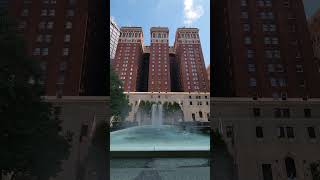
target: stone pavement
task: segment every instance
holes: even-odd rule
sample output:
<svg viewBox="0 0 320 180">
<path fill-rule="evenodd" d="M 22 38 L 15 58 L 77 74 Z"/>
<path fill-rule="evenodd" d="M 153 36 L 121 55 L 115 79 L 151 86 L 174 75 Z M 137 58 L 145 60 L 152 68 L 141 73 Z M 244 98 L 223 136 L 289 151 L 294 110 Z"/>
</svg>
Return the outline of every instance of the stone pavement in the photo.
<svg viewBox="0 0 320 180">
<path fill-rule="evenodd" d="M 210 180 L 210 169 L 209 160 L 204 158 L 151 158 L 147 159 L 112 159 L 110 162 L 110 180 Z"/>
</svg>

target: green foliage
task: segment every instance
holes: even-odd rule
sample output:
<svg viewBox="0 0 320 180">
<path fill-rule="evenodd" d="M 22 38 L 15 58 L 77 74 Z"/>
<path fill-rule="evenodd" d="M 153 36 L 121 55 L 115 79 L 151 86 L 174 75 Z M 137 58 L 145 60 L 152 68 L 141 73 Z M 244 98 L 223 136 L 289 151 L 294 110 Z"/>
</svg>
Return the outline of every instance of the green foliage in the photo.
<svg viewBox="0 0 320 180">
<path fill-rule="evenodd" d="M 141 100 L 143 101 L 140 101 L 139 108 L 143 113 L 150 115 L 151 113 L 152 105 L 156 103 L 155 102 L 145 101 Z"/>
<path fill-rule="evenodd" d="M 310 169 L 312 176 L 313 180 L 320 180 L 320 161 L 316 161 L 310 164 Z"/>
<path fill-rule="evenodd" d="M 123 86 L 122 82 L 112 68 L 111 66 L 110 69 L 110 92 L 111 100 L 110 104 L 111 112 L 112 116 L 117 116 L 122 118 L 120 119 L 125 119 L 123 118 L 127 117 L 131 107 L 129 104 L 129 100 L 128 99 L 124 93 L 124 91 L 122 87 Z"/>
<path fill-rule="evenodd" d="M 67 159 L 69 154 L 71 134 L 65 135 L 61 135 L 61 123 L 56 116 L 54 109 L 49 103 L 45 102 L 41 99 L 42 87 L 39 82 L 40 73 L 39 62 L 26 55 L 25 44 L 21 38 L 12 30 L 10 23 L 6 23 L 7 28 L 2 28 L 0 34 L 0 119 L 1 123 L 0 130 L 0 169 L 5 173 L 14 173 L 13 179 L 30 179 L 30 177 L 36 177 L 42 180 L 46 180 L 55 175 L 61 170 L 60 167 L 62 160 Z"/>
<path fill-rule="evenodd" d="M 166 117 L 174 116 L 172 115 L 177 112 L 182 111 L 180 105 L 176 102 L 173 103 L 169 102 L 165 102 L 163 105 L 164 113 Z"/>
</svg>

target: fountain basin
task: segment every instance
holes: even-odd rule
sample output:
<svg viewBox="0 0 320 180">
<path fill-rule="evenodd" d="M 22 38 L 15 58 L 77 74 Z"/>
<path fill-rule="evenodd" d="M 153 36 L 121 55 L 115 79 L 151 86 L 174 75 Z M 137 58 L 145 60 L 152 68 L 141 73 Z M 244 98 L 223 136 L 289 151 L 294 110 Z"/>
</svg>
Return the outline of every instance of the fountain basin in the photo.
<svg viewBox="0 0 320 180">
<path fill-rule="evenodd" d="M 210 139 L 209 135 L 202 134 L 193 132 L 188 132 L 180 129 L 173 126 L 163 125 L 165 126 L 159 126 L 159 129 L 152 126 L 143 126 L 133 127 L 117 131 L 111 132 L 110 135 L 110 151 L 210 151 Z"/>
</svg>

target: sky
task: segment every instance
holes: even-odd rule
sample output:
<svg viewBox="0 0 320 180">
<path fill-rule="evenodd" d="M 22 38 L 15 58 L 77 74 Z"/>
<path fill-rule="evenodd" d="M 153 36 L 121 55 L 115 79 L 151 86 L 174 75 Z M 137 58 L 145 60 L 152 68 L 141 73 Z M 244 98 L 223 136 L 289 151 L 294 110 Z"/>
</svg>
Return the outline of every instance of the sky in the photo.
<svg viewBox="0 0 320 180">
<path fill-rule="evenodd" d="M 145 45 L 150 45 L 150 28 L 156 26 L 163 26 L 169 28 L 169 43 L 171 47 L 173 45 L 177 28 L 182 27 L 194 27 L 199 28 L 200 38 L 203 53 L 206 66 L 210 65 L 210 0 L 111 0 L 110 5 L 110 13 L 112 17 L 119 26 L 138 26 L 143 28 L 144 40 Z"/>
<path fill-rule="evenodd" d="M 161 26 L 168 27 L 170 32 L 169 43 L 172 46 L 174 42 L 175 33 L 178 27 L 194 27 L 199 28 L 200 38 L 206 66 L 210 65 L 210 0 L 111 0 L 110 5 L 110 11 L 111 15 L 119 26 L 139 26 L 143 28 L 145 45 L 150 45 L 150 28 L 154 26 Z M 320 7 L 320 0 L 304 0 L 306 13 L 308 18 L 314 14 Z"/>
</svg>

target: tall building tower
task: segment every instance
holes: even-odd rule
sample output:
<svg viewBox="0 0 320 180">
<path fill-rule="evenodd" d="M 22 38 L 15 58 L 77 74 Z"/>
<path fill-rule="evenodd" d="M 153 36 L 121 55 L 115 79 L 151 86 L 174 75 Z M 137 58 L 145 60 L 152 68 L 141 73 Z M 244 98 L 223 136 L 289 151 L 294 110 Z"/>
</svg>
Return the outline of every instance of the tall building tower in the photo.
<svg viewBox="0 0 320 180">
<path fill-rule="evenodd" d="M 134 92 L 138 91 L 140 84 L 140 79 L 141 79 L 140 75 L 142 63 L 143 55 L 143 33 L 141 27 L 120 27 L 120 36 L 119 41 L 117 46 L 115 58 L 113 64 L 112 64 L 115 71 L 123 82 L 123 87 L 126 92 Z"/>
<path fill-rule="evenodd" d="M 117 25 L 112 17 L 110 17 L 110 59 L 111 61 L 115 58 L 116 50 L 120 34 L 120 29 Z"/>
<path fill-rule="evenodd" d="M 151 41 L 150 52 L 149 67 L 148 90 L 150 92 L 170 92 L 171 90 L 170 70 L 169 55 L 169 29 L 164 27 L 152 27 L 150 32 L 151 34 Z"/>
<path fill-rule="evenodd" d="M 182 91 L 189 92 L 210 92 L 208 78 L 204 61 L 200 40 L 199 33 L 199 29 L 195 28 L 178 28 L 176 34 L 174 46 L 176 53 L 175 59 L 177 62 L 179 71 L 178 73 L 178 77 L 180 80 L 180 84 Z"/>
<path fill-rule="evenodd" d="M 256 97 L 271 97 L 275 98 L 298 97 L 320 97 L 320 75 L 313 57 L 313 52 L 302 0 L 293 1 L 283 0 L 278 0 L 274 1 L 268 0 L 241 0 L 237 1 L 229 0 L 223 1 L 214 1 L 214 26 L 213 33 L 214 39 L 213 66 L 214 68 L 213 77 L 214 96 Z"/>
<path fill-rule="evenodd" d="M 18 30 L 24 37 L 27 47 L 27 51 L 30 56 L 41 60 L 41 67 L 43 72 L 42 77 L 42 82 L 45 89 L 45 95 L 59 95 L 73 96 L 84 95 L 97 95 L 92 92 L 86 93 L 92 86 L 87 83 L 82 83 L 82 78 L 86 78 L 86 81 L 92 81 L 92 77 L 96 84 L 106 84 L 106 82 L 100 82 L 89 73 L 100 72 L 102 68 L 105 68 L 104 64 L 97 65 L 100 61 L 91 50 L 92 44 L 97 42 L 92 39 L 102 38 L 106 35 L 101 35 L 98 31 L 102 27 L 96 27 L 99 23 L 96 18 L 91 18 L 102 11 L 101 6 L 96 6 L 99 2 L 80 1 L 70 0 L 42 0 L 27 0 L 23 1 L 19 0 L 10 0 L 9 7 L 9 15 L 18 20 Z M 91 69 L 95 67 L 99 69 Z"/>
</svg>

